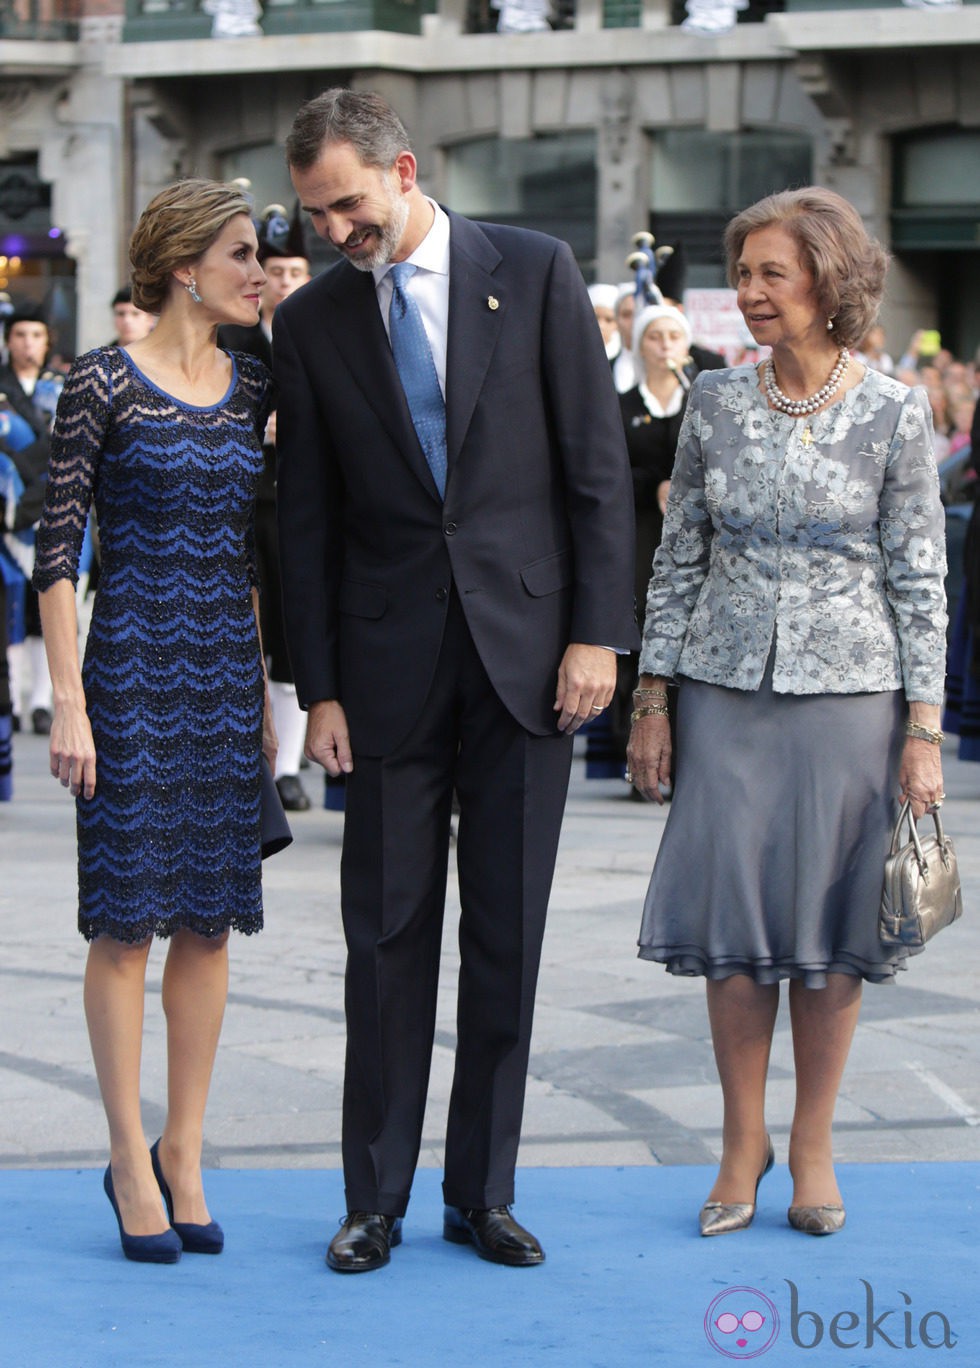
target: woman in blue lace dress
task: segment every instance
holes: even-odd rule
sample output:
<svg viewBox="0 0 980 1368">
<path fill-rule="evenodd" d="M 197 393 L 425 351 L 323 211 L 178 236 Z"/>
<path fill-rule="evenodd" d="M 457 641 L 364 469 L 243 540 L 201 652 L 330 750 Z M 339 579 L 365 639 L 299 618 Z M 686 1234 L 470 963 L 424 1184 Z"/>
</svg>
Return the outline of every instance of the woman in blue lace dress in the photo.
<svg viewBox="0 0 980 1368">
<path fill-rule="evenodd" d="M 662 541 L 650 583 L 629 759 L 636 786 L 655 801 L 670 771 L 667 683 L 679 683 L 677 788 L 649 887 L 640 934 L 640 953 L 676 974 L 703 976 L 724 1105 L 722 1166 L 699 1221 L 704 1236 L 745 1228 L 753 1218 L 757 1185 L 774 1161 L 764 1117 L 766 1077 L 782 979 L 787 979 L 796 1072 L 796 1103 L 788 1149 L 794 1192 L 788 1221 L 806 1234 L 829 1235 L 844 1224 L 844 1209 L 834 1173 L 830 1124 L 860 1005 L 862 982 L 891 982 L 907 953 L 878 940 L 878 906 L 897 796 L 910 798 L 916 818 L 942 799 L 939 717 L 945 660 L 944 530 L 926 394 L 868 369 L 848 355 L 875 320 L 887 262 L 853 208 L 833 192 L 814 188 L 773 195 L 735 217 L 725 234 L 730 276 L 751 335 L 772 352 L 763 364 L 702 373 L 693 384 L 679 441 Z"/>
<path fill-rule="evenodd" d="M 134 302 L 160 319 L 150 336 L 129 346 L 98 348 L 77 360 L 65 385 L 53 432 L 49 483 L 34 570 L 55 695 L 50 771 L 77 797 L 79 929 L 90 943 L 85 982 L 85 1007 L 96 1070 L 108 1121 L 111 1159 L 104 1180 L 127 1258 L 172 1263 L 183 1250 L 219 1253 L 224 1236 L 206 1208 L 200 1169 L 204 1113 L 227 992 L 229 928 L 252 934 L 262 926 L 259 808 L 261 750 L 274 762 L 275 744 L 257 624 L 258 600 L 252 550 L 252 517 L 271 382 L 260 362 L 216 347 L 218 325 L 255 323 L 263 277 L 248 203 L 235 186 L 190 179 L 160 193 L 142 215 L 130 245 Z M 153 936 L 170 938 L 161 992 L 167 1021 L 169 1109 L 161 1140 L 148 1151 L 140 1114 L 140 1066 L 145 970 Z M 99 523 L 103 567 L 82 669 L 78 663 L 74 588 L 82 539 L 93 500 Z"/>
</svg>

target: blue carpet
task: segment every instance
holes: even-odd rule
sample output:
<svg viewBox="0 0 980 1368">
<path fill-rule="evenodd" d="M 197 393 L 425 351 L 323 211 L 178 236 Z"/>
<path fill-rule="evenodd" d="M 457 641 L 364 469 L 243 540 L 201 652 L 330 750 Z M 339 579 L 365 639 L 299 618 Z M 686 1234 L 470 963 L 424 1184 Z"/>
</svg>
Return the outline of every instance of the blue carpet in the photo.
<svg viewBox="0 0 980 1368">
<path fill-rule="evenodd" d="M 145 1267 L 123 1260 L 99 1174 L 93 1171 L 0 1172 L 0 1363 L 7 1368 L 109 1368 L 113 1365 L 255 1368 L 301 1365 L 427 1368 L 644 1368 L 651 1363 L 708 1365 L 750 1359 L 769 1365 L 864 1365 L 980 1364 L 980 1312 L 977 1301 L 980 1164 L 842 1165 L 839 1173 L 849 1213 L 845 1232 L 827 1239 L 806 1238 L 785 1224 L 791 1182 L 783 1165 L 764 1181 L 758 1218 L 749 1231 L 704 1241 L 696 1233 L 695 1216 L 713 1177 L 707 1168 L 531 1169 L 520 1172 L 518 1213 L 541 1238 L 549 1256 L 543 1267 L 519 1271 L 493 1266 L 442 1240 L 439 1173 L 420 1171 L 401 1246 L 386 1269 L 357 1277 L 332 1275 L 322 1263 L 325 1245 L 343 1208 L 340 1174 L 320 1171 L 215 1171 L 206 1175 L 210 1205 L 227 1229 L 227 1251 L 219 1258 L 186 1255 L 176 1267 Z M 940 1346 L 949 1324 L 956 1349 Z"/>
</svg>

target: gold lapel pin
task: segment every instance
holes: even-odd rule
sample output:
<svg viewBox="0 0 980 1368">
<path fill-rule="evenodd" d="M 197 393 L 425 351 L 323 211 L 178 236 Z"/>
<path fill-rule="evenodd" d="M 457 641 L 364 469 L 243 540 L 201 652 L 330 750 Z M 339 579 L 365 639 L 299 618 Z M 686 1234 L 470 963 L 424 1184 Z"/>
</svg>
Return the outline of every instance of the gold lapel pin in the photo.
<svg viewBox="0 0 980 1368">
<path fill-rule="evenodd" d="M 488 307 L 493 311 L 497 310 L 499 307 L 499 301 L 495 296 L 491 295 L 487 300 Z"/>
</svg>

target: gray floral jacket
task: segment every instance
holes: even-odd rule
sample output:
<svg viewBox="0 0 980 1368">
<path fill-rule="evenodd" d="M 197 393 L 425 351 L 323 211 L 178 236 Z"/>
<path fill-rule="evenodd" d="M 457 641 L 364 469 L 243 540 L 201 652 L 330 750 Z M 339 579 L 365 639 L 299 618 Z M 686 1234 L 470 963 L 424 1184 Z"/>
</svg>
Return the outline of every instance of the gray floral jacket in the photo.
<svg viewBox="0 0 980 1368">
<path fill-rule="evenodd" d="M 926 394 L 871 370 L 836 403 L 806 421 L 769 410 L 753 366 L 701 373 L 693 384 L 679 441 L 661 544 L 653 561 L 640 660 L 641 672 L 670 677 L 682 675 L 741 690 L 758 689 L 774 643 L 773 690 L 793 694 L 875 692 L 904 688 L 907 699 L 941 704 L 945 669 L 944 519 L 931 440 L 931 417 Z"/>
</svg>

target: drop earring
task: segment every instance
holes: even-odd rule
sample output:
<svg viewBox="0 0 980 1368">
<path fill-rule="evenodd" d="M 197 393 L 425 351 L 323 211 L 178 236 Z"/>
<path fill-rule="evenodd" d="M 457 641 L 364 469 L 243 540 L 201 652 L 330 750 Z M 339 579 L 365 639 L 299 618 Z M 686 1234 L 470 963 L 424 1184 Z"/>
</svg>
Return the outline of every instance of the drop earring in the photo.
<svg viewBox="0 0 980 1368">
<path fill-rule="evenodd" d="M 197 290 L 195 278 L 192 275 L 185 287 L 195 303 L 199 303 L 202 302 L 202 297 Z"/>
<path fill-rule="evenodd" d="M 826 328 L 828 332 L 833 331 L 834 327 L 833 319 L 829 319 L 828 318 Z"/>
</svg>

